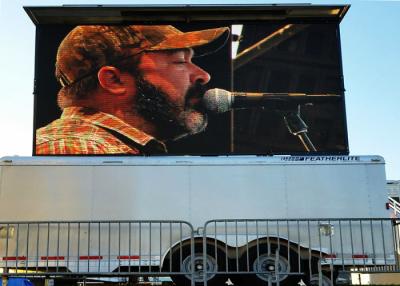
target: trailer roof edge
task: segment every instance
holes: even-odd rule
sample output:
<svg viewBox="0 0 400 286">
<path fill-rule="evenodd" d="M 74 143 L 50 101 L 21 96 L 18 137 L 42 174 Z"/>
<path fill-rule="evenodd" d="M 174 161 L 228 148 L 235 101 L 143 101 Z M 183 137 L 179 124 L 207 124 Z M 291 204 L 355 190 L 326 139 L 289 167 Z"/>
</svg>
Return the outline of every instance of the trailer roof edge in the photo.
<svg viewBox="0 0 400 286">
<path fill-rule="evenodd" d="M 348 11 L 350 5 L 323 5 L 301 4 L 268 4 L 246 5 L 239 5 L 73 5 L 51 6 L 24 6 L 24 9 L 32 21 L 35 25 L 50 24 L 68 24 L 72 25 L 85 24 L 117 24 L 141 22 L 179 22 L 202 21 L 255 21 L 259 20 L 270 21 L 331 21 L 340 22 Z"/>
</svg>

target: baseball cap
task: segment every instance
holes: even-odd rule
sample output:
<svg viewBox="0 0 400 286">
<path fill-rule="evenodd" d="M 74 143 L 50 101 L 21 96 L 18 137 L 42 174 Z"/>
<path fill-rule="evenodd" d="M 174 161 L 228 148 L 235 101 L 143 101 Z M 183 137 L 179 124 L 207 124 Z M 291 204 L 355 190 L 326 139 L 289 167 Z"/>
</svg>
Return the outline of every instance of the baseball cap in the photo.
<svg viewBox="0 0 400 286">
<path fill-rule="evenodd" d="M 82 25 L 74 28 L 63 40 L 58 49 L 56 60 L 56 77 L 63 87 L 68 86 L 92 74 L 103 66 L 112 64 L 145 51 L 157 51 L 201 47 L 201 55 L 207 54 L 215 51 L 222 47 L 227 41 L 229 34 L 229 27 L 224 27 L 187 32 L 183 32 L 170 25 L 128 25 L 124 26 L 106 25 Z"/>
</svg>

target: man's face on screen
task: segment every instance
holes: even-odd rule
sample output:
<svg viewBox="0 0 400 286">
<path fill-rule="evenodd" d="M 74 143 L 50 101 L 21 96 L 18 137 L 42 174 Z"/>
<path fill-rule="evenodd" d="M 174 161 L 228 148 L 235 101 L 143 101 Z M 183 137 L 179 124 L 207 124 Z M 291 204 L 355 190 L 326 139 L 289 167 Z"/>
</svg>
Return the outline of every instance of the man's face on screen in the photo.
<svg viewBox="0 0 400 286">
<path fill-rule="evenodd" d="M 205 114 L 202 109 L 201 100 L 204 93 L 204 85 L 210 81 L 210 75 L 192 62 L 193 52 L 191 49 L 169 51 L 157 52 L 149 52 L 142 55 L 138 68 L 141 75 L 136 77 L 136 91 L 135 108 L 139 112 L 148 120 L 162 128 L 170 128 L 163 133 L 171 133 L 173 137 L 178 137 L 183 134 L 192 134 L 200 132 L 206 127 L 207 119 Z"/>
</svg>

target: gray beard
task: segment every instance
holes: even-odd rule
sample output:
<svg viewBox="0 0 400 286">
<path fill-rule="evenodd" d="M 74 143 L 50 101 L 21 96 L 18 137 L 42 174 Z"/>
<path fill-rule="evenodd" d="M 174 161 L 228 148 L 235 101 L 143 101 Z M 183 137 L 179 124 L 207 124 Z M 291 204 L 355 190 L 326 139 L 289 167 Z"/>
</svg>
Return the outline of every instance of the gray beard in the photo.
<svg viewBox="0 0 400 286">
<path fill-rule="evenodd" d="M 196 85 L 189 90 L 185 97 L 186 99 L 186 106 L 184 110 L 174 105 L 168 100 L 168 96 L 164 91 L 145 80 L 142 76 L 137 76 L 136 82 L 137 92 L 133 108 L 137 112 L 146 120 L 154 124 L 160 133 L 161 140 L 175 140 L 180 139 L 186 136 L 196 134 L 204 131 L 207 126 L 207 116 L 203 110 L 202 112 L 202 106 L 190 107 L 187 99 L 191 97 L 198 97 L 204 93 L 200 84 Z"/>
</svg>

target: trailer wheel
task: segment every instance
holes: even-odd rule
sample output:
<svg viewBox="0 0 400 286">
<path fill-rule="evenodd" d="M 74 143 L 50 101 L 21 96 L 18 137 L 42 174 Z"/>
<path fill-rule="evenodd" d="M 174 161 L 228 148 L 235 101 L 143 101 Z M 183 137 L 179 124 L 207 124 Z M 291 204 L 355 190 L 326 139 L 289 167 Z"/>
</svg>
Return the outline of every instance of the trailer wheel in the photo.
<svg viewBox="0 0 400 286">
<path fill-rule="evenodd" d="M 259 251 L 255 246 L 249 250 L 249 265 L 247 265 L 247 253 L 244 253 L 241 258 L 240 264 L 243 271 L 247 271 L 248 268 L 253 274 L 241 275 L 240 279 L 235 279 L 237 285 L 266 285 L 270 280 L 273 286 L 279 283 L 282 286 L 297 285 L 301 278 L 300 275 L 287 274 L 290 272 L 296 272 L 298 268 L 298 255 L 293 251 L 290 252 L 290 262 L 288 259 L 288 249 L 282 246 L 280 248 L 278 258 L 276 255 L 277 245 L 271 245 L 269 254 L 267 245 L 263 244 L 259 246 Z"/>
<path fill-rule="evenodd" d="M 215 246 L 210 244 L 207 245 L 207 255 L 203 256 L 203 247 L 202 242 L 196 240 L 194 249 L 193 262 L 194 270 L 193 277 L 191 274 L 171 275 L 173 282 L 178 286 L 191 286 L 192 277 L 196 286 L 203 286 L 204 260 L 204 256 L 206 260 L 205 262 L 207 275 L 207 286 L 224 286 L 227 279 L 226 275 L 216 273 L 219 271 L 225 271 L 226 254 L 221 249 L 217 248 L 217 252 L 215 255 Z M 188 273 L 192 272 L 191 253 L 190 244 L 186 244 L 172 251 L 172 268 L 170 272 L 179 272 Z M 169 261 L 167 260 L 163 265 L 168 265 Z"/>
<path fill-rule="evenodd" d="M 308 270 L 306 271 L 309 283 L 310 285 L 314 285 L 318 286 L 319 284 L 319 271 L 323 272 L 322 273 L 322 278 L 321 282 L 322 282 L 321 286 L 329 286 L 336 285 L 336 280 L 338 276 L 338 270 L 335 266 L 330 269 L 326 267 L 321 268 L 318 266 L 319 262 L 318 262 L 320 258 L 318 257 L 312 257 L 311 260 L 311 272 Z M 305 268 L 309 269 L 309 264 L 309 260 L 307 260 L 307 265 Z"/>
<path fill-rule="evenodd" d="M 336 281 L 338 274 L 337 268 L 332 271 L 324 269 L 322 271 L 322 277 L 321 285 L 324 286 L 332 286 L 336 285 Z M 306 276 L 304 280 L 304 283 L 305 281 L 307 285 L 315 286 L 319 286 L 319 274 L 317 270 L 311 274 L 310 275 L 309 270 L 306 270 Z"/>
<path fill-rule="evenodd" d="M 321 284 L 319 284 L 319 274 L 315 274 L 311 276 L 310 281 L 310 285 L 315 286 L 331 286 L 336 284 L 332 283 L 331 279 L 324 275 L 321 276 Z"/>
</svg>

